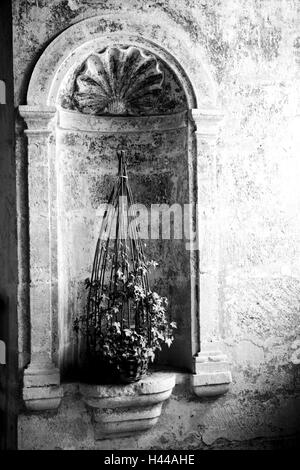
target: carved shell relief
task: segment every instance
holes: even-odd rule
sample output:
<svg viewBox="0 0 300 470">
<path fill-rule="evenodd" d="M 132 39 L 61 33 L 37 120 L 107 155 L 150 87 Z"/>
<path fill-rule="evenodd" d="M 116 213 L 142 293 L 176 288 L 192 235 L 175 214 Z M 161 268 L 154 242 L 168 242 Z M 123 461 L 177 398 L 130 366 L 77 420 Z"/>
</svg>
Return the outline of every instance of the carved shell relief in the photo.
<svg viewBox="0 0 300 470">
<path fill-rule="evenodd" d="M 101 115 L 105 114 L 116 115 L 135 115 L 148 114 L 149 110 L 155 108 L 161 92 L 164 79 L 163 68 L 155 56 L 133 46 L 113 46 L 92 54 L 86 59 L 75 80 L 72 98 L 72 107 L 85 114 Z"/>
</svg>

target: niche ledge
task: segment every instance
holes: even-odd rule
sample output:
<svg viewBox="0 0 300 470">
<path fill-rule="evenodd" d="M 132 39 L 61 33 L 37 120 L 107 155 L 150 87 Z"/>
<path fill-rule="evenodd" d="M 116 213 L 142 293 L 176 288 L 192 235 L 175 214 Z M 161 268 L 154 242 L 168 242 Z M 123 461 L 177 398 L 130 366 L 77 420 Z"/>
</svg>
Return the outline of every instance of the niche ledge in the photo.
<svg viewBox="0 0 300 470">
<path fill-rule="evenodd" d="M 169 398 L 175 385 L 175 374 L 167 372 L 152 372 L 143 379 L 135 383 L 126 385 L 102 385 L 80 384 L 79 389 L 81 395 L 86 405 L 91 412 L 94 427 L 95 439 L 98 440 L 120 437 L 127 437 L 147 430 L 153 427 L 157 422 L 161 414 L 163 402 Z"/>
</svg>

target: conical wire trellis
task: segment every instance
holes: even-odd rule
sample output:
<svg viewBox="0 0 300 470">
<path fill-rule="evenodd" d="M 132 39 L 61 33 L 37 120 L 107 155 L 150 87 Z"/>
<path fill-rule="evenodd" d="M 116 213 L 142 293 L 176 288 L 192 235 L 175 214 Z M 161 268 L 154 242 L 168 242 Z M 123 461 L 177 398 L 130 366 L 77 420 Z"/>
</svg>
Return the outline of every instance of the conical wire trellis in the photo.
<svg viewBox="0 0 300 470">
<path fill-rule="evenodd" d="M 121 330 L 133 328 L 139 333 L 144 335 L 149 346 L 151 339 L 151 322 L 149 313 L 143 304 L 143 300 L 128 296 L 128 290 L 133 277 L 138 277 L 142 289 L 146 292 L 150 292 L 148 276 L 143 248 L 139 235 L 139 227 L 133 220 L 128 223 L 129 219 L 128 211 L 133 202 L 133 198 L 127 174 L 124 150 L 117 152 L 119 161 L 118 176 L 109 198 L 107 207 L 105 211 L 96 247 L 87 300 L 87 347 L 88 353 L 97 351 L 97 339 L 100 335 L 104 335 L 112 325 L 118 322 Z"/>
</svg>

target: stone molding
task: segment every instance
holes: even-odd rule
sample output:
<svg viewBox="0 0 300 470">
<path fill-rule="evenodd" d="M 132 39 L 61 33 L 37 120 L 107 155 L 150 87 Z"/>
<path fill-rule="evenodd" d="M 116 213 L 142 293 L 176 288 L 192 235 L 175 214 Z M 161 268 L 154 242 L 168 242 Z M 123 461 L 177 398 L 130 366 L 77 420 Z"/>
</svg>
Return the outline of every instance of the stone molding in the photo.
<svg viewBox="0 0 300 470">
<path fill-rule="evenodd" d="M 163 403 L 169 398 L 175 385 L 175 374 L 167 372 L 154 372 L 149 374 L 143 379 L 135 383 L 127 385 L 97 385 L 79 384 L 79 391 L 86 405 L 91 412 L 95 436 L 96 440 L 119 437 L 127 437 L 152 428 L 157 422 L 160 417 Z"/>
<path fill-rule="evenodd" d="M 205 350 L 198 353 L 194 358 L 194 373 L 191 378 L 192 389 L 195 394 L 200 397 L 216 396 L 221 395 L 227 392 L 232 381 L 232 378 L 229 364 L 227 356 L 223 354 L 219 350 L 205 351 Z"/>
<path fill-rule="evenodd" d="M 68 111 L 61 108 L 60 107 L 58 115 L 58 124 L 60 128 L 68 130 L 102 133 L 115 133 L 152 132 L 160 132 L 170 130 L 178 129 L 186 127 L 187 123 L 186 111 L 179 113 L 169 115 L 151 116 L 141 116 L 137 117 L 129 116 L 98 116 L 82 114 L 76 111 Z"/>
<path fill-rule="evenodd" d="M 56 115 L 57 110 L 55 106 L 37 106 L 19 105 L 19 112 L 22 117 L 27 125 L 26 134 L 31 135 L 29 134 L 41 133 L 50 134 L 52 131 L 50 127 L 53 119 Z"/>
</svg>

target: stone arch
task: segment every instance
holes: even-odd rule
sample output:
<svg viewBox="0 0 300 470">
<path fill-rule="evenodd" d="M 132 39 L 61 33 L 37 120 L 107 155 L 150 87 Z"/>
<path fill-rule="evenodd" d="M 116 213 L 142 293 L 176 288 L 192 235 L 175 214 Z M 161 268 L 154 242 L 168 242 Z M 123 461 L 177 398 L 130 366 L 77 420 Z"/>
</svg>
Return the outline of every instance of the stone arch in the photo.
<svg viewBox="0 0 300 470">
<path fill-rule="evenodd" d="M 171 68 L 177 76 L 186 94 L 189 109 L 200 108 L 213 108 L 216 104 L 216 87 L 209 72 L 208 67 L 203 59 L 204 55 L 202 50 L 194 45 L 189 36 L 179 26 L 164 15 L 157 18 L 143 14 L 135 14 L 126 13 L 119 16 L 111 14 L 97 16 L 83 20 L 69 27 L 50 43 L 41 56 L 33 71 L 27 92 L 27 105 L 32 106 L 52 106 L 56 104 L 58 91 L 65 76 L 75 65 L 82 61 L 92 52 L 110 45 L 125 43 L 142 47 L 155 54 Z"/>
</svg>

